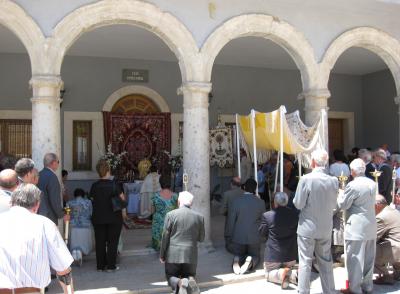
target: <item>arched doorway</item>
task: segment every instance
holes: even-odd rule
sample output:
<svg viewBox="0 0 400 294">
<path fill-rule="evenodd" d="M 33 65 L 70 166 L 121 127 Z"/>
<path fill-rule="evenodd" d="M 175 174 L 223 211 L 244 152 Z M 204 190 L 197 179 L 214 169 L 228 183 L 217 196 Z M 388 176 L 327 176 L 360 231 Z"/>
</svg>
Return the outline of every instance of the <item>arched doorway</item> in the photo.
<svg viewBox="0 0 400 294">
<path fill-rule="evenodd" d="M 132 94 L 125 96 L 118 100 L 113 106 L 111 112 L 117 114 L 135 114 L 139 113 L 146 114 L 152 114 L 160 112 L 160 110 L 156 104 L 148 97 L 144 95 L 140 94 Z"/>
<path fill-rule="evenodd" d="M 248 114 L 253 107 L 256 111 L 268 112 L 278 109 L 280 105 L 286 105 L 289 111 L 303 108 L 303 102 L 297 99 L 299 93 L 311 90 L 314 86 L 316 65 L 312 48 L 302 33 L 292 26 L 282 21 L 277 22 L 271 15 L 242 15 L 234 18 L 226 22 L 212 33 L 200 51 L 207 57 L 204 62 L 206 77 L 212 80 L 213 94 L 210 110 L 210 125 L 215 125 L 218 112 L 223 115 L 226 125 L 235 124 L 234 113 Z M 211 187 L 221 186 L 221 192 L 229 189 L 228 178 L 238 173 L 235 168 L 228 174 L 227 170 L 219 171 L 212 167 Z"/>
<path fill-rule="evenodd" d="M 345 100 L 347 110 L 353 109 L 355 130 L 354 139 L 356 147 L 365 147 L 376 148 L 387 142 L 391 151 L 398 151 L 399 133 L 398 127 L 394 127 L 394 122 L 399 125 L 397 110 L 393 102 L 397 103 L 395 97 L 399 95 L 400 75 L 400 43 L 395 39 L 383 31 L 368 27 L 361 27 L 345 32 L 333 41 L 327 50 L 320 65 L 321 82 L 329 85 L 329 89 L 332 94 L 330 101 L 330 110 L 337 111 L 343 108 L 339 101 L 335 99 L 339 96 L 347 96 Z M 348 86 L 342 89 L 337 89 L 338 73 L 344 73 L 351 76 L 353 80 L 358 80 L 359 87 Z M 354 146 L 348 146 L 347 151 Z M 386 130 L 392 130 L 389 134 Z"/>
</svg>

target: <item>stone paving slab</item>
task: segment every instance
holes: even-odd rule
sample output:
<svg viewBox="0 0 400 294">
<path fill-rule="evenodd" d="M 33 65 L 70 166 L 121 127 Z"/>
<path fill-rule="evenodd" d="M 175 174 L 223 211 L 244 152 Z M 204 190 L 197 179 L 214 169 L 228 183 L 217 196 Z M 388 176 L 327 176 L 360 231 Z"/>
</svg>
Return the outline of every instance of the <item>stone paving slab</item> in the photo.
<svg viewBox="0 0 400 294">
<path fill-rule="evenodd" d="M 170 289 L 167 285 L 164 274 L 164 266 L 159 262 L 157 253 L 149 255 L 129 256 L 122 256 L 120 264 L 120 270 L 114 273 L 98 272 L 96 270 L 94 258 L 89 258 L 80 268 L 74 267 L 73 272 L 76 294 L 128 294 L 171 293 Z M 204 249 L 200 251 L 197 277 L 202 293 L 210 294 L 229 293 L 282 293 L 279 286 L 269 283 L 264 280 L 264 273 L 261 268 L 250 274 L 238 276 L 231 273 L 231 268 L 232 256 L 225 251 L 223 247 L 219 247 L 213 252 L 209 252 Z M 338 290 L 345 285 L 346 273 L 344 268 L 334 268 L 336 287 Z M 400 281 L 392 286 L 375 286 L 374 293 L 400 293 Z M 317 274 L 312 275 L 311 293 L 322 293 L 319 278 Z M 61 290 L 55 281 L 52 281 L 48 294 L 61 293 Z M 291 289 L 285 290 L 285 293 L 297 293 L 296 288 L 294 285 Z"/>
</svg>

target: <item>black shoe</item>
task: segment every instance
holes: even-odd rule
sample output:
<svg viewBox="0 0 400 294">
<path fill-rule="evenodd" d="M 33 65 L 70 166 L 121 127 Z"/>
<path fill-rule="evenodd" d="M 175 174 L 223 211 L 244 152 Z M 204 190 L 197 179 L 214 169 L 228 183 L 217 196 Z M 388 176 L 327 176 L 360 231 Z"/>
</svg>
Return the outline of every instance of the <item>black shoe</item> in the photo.
<svg viewBox="0 0 400 294">
<path fill-rule="evenodd" d="M 395 283 L 395 279 L 390 275 L 384 275 L 379 277 L 374 280 L 373 281 L 374 284 L 377 284 L 382 285 L 380 284 L 389 285 L 393 285 Z"/>
<path fill-rule="evenodd" d="M 105 270 L 109 273 L 112 273 L 118 271 L 120 269 L 117 265 L 115 268 Z"/>
</svg>

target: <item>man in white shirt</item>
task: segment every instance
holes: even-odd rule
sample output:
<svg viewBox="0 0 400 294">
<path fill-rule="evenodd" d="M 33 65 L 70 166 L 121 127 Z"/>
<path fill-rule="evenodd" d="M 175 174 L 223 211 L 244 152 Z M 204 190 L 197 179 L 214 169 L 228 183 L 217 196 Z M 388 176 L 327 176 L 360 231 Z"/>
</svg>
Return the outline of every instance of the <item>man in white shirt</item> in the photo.
<svg viewBox="0 0 400 294">
<path fill-rule="evenodd" d="M 11 206 L 11 194 L 17 187 L 18 183 L 18 179 L 17 174 L 14 170 L 10 169 L 6 169 L 0 172 L 0 213 L 8 210 Z"/>
<path fill-rule="evenodd" d="M 73 293 L 71 271 L 70 266 L 73 260 L 55 224 L 49 219 L 43 216 L 36 214 L 39 207 L 41 191 L 37 187 L 32 184 L 21 184 L 12 194 L 12 206 L 9 211 L 0 214 L 0 224 L 8 224 L 0 226 L 0 236 L 7 236 L 7 238 L 0 238 L 0 293 L 38 293 L 50 283 L 50 267 L 55 270 L 61 285 L 65 293 Z M 72 292 L 67 292 L 68 285 L 70 287 Z"/>
</svg>

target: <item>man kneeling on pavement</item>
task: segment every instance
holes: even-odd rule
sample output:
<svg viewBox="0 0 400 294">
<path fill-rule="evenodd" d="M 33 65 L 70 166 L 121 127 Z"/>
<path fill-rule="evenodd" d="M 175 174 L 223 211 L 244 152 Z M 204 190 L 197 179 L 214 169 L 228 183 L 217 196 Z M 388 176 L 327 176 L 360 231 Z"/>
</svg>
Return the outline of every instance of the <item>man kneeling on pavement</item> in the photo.
<svg viewBox="0 0 400 294">
<path fill-rule="evenodd" d="M 178 201 L 179 209 L 172 210 L 166 214 L 160 248 L 160 259 L 161 263 L 165 263 L 165 272 L 169 284 L 176 294 L 199 294 L 200 291 L 194 278 L 196 274 L 198 252 L 197 243 L 203 241 L 205 236 L 204 217 L 190 209 L 193 202 L 193 195 L 186 191 L 179 193 Z"/>
<path fill-rule="evenodd" d="M 288 195 L 284 192 L 277 192 L 274 197 L 274 209 L 263 214 L 259 231 L 260 235 L 267 238 L 264 259 L 265 274 L 267 281 L 280 284 L 281 284 L 282 289 L 288 288 L 289 283 L 297 284 L 297 272 L 291 268 L 296 264 L 297 254 L 297 226 L 299 217 L 298 216 L 299 212 L 294 208 L 287 207 L 288 201 Z"/>
<path fill-rule="evenodd" d="M 375 272 L 380 276 L 373 282 L 377 284 L 394 284 L 396 280 L 400 280 L 400 212 L 388 205 L 384 196 L 380 195 L 376 195 L 375 208 L 377 227 L 377 232 L 375 266 Z M 389 264 L 393 266 L 393 276 L 389 274 L 387 266 Z"/>
<path fill-rule="evenodd" d="M 255 195 L 257 187 L 257 182 L 253 179 L 248 179 L 244 185 L 245 192 L 233 201 L 231 209 L 228 216 L 228 235 L 232 241 L 232 251 L 235 256 L 233 263 L 233 270 L 235 274 L 243 274 L 250 270 L 256 268 L 260 258 L 260 237 L 258 231 L 261 219 L 261 217 L 265 210 L 265 202 Z"/>
</svg>

